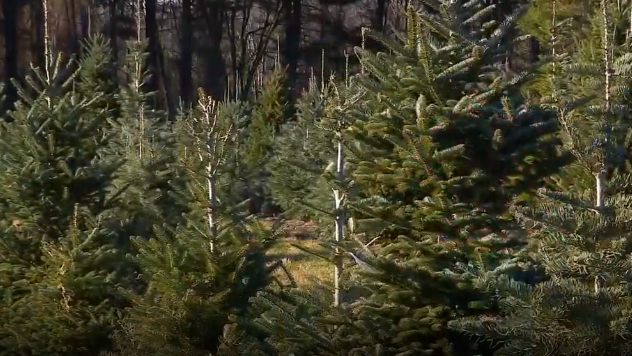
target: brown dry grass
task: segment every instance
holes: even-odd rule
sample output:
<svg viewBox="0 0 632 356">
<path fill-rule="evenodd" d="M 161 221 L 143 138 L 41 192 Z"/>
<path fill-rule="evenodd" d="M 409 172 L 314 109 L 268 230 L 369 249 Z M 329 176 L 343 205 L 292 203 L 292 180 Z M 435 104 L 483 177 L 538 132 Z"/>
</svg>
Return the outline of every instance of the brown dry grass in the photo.
<svg viewBox="0 0 632 356">
<path fill-rule="evenodd" d="M 269 251 L 269 255 L 275 260 L 281 259 L 285 269 L 277 269 L 276 276 L 282 287 L 295 287 L 311 293 L 315 293 L 324 298 L 331 298 L 333 289 L 333 277 L 334 269 L 331 262 L 302 250 L 303 249 L 325 256 L 329 255 L 327 249 L 323 248 L 316 239 L 318 234 L 318 229 L 314 224 L 295 221 L 290 221 L 281 228 L 285 237 L 277 242 L 276 246 Z M 342 302 L 352 302 L 368 294 L 361 288 L 351 287 L 344 290 L 342 297 Z"/>
<path fill-rule="evenodd" d="M 297 245 L 310 250 L 319 250 L 319 246 L 316 240 L 301 240 L 285 239 L 278 244 L 270 253 L 289 256 L 292 257 L 283 259 L 283 264 L 295 282 L 297 287 L 309 289 L 314 283 L 329 284 L 332 279 L 333 268 L 331 263 L 325 260 L 309 254 L 293 246 Z M 292 281 L 283 270 L 277 270 L 277 278 L 285 285 L 289 285 Z"/>
<path fill-rule="evenodd" d="M 290 278 L 282 269 L 277 271 L 276 277 L 285 285 L 290 285 L 293 279 L 296 284 L 296 287 L 309 289 L 316 283 L 327 285 L 332 280 L 333 268 L 330 262 L 309 254 L 294 246 L 298 245 L 311 251 L 317 251 L 322 250 L 315 239 L 318 233 L 317 226 L 310 222 L 306 222 L 291 220 L 284 223 L 280 229 L 284 237 L 269 253 L 282 258 L 284 267 L 291 274 Z M 270 227 L 273 225 L 273 221 L 266 221 L 266 225 Z"/>
</svg>

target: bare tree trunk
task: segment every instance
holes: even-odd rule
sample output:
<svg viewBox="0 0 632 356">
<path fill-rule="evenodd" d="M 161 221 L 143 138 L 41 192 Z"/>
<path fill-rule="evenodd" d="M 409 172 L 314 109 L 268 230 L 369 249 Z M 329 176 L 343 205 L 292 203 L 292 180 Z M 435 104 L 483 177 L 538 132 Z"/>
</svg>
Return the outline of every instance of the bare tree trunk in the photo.
<svg viewBox="0 0 632 356">
<path fill-rule="evenodd" d="M 158 21 L 157 20 L 157 0 L 145 0 L 145 25 L 146 35 L 148 42 L 148 49 L 149 55 L 147 60 L 152 75 L 149 84 L 150 90 L 157 92 L 159 96 L 157 106 L 167 110 L 170 118 L 175 117 L 175 106 L 174 102 L 169 94 L 169 87 L 168 78 L 164 66 L 164 56 L 160 42 Z"/>
<path fill-rule="evenodd" d="M 284 52 L 282 56 L 282 63 L 286 71 L 286 88 L 288 97 L 287 101 L 290 107 L 293 107 L 296 99 L 296 90 L 298 75 L 298 66 L 300 54 L 300 47 L 302 24 L 302 0 L 284 0 L 283 5 L 283 10 L 285 26 Z"/>
<path fill-rule="evenodd" d="M 373 21 L 373 30 L 377 32 L 384 32 L 385 28 L 387 13 L 387 9 L 389 0 L 377 0 L 377 5 Z"/>
<path fill-rule="evenodd" d="M 193 97 L 193 80 L 192 75 L 193 53 L 192 40 L 193 42 L 193 27 L 192 4 L 192 0 L 182 0 L 182 11 L 181 22 L 182 34 L 180 40 L 180 49 L 181 53 L 180 62 L 180 90 L 182 100 L 187 107 L 192 103 Z"/>
<path fill-rule="evenodd" d="M 334 305 L 339 306 L 341 302 L 341 278 L 343 270 L 342 255 L 339 245 L 344 239 L 344 233 L 345 225 L 347 220 L 346 216 L 345 205 L 346 193 L 342 189 L 345 183 L 344 163 L 345 163 L 342 133 L 342 122 L 339 120 L 336 134 L 337 156 L 336 177 L 338 188 L 333 189 L 333 194 L 335 206 L 335 243 L 336 241 L 335 254 L 336 258 L 334 262 Z"/>
<path fill-rule="evenodd" d="M 265 17 L 255 22 L 253 16 L 257 10 L 254 0 L 240 0 L 237 4 L 230 6 L 229 17 L 227 25 L 227 34 L 230 42 L 231 70 L 231 77 L 228 97 L 246 101 L 252 94 L 254 88 L 258 85 L 257 81 L 261 73 L 266 70 L 264 60 L 273 34 L 278 26 L 282 7 L 282 0 L 270 0 L 266 3 L 265 12 Z"/>
<path fill-rule="evenodd" d="M 118 27 L 118 14 L 117 12 L 118 8 L 119 0 L 110 0 L 108 4 L 109 20 L 110 21 L 108 30 L 109 34 L 109 39 L 111 47 L 113 63 L 117 64 L 118 60 L 118 54 L 119 50 L 118 45 L 118 35 L 117 31 Z"/>
<path fill-rule="evenodd" d="M 45 65 L 46 61 L 45 54 L 46 50 L 45 39 L 45 20 L 43 3 L 40 1 L 33 1 L 30 5 L 33 16 L 33 20 L 36 24 L 35 33 L 35 39 L 32 43 L 32 49 L 34 65 L 41 68 Z"/>
<path fill-rule="evenodd" d="M 78 0 L 68 0 L 70 4 L 66 4 L 66 14 L 68 23 L 67 23 L 70 42 L 68 46 L 73 54 L 79 53 L 81 48 L 81 42 L 82 38 L 79 32 L 79 24 L 77 24 L 78 12 L 80 13 L 84 5 L 82 1 Z"/>
<path fill-rule="evenodd" d="M 18 3 L 14 0 L 3 0 L 2 5 L 4 24 L 5 50 L 5 60 L 4 64 L 5 78 L 5 98 L 2 107 L 3 114 L 8 110 L 12 110 L 17 99 L 17 92 L 15 87 L 12 83 L 12 79 L 18 79 L 18 24 L 17 20 L 18 14 Z"/>
<path fill-rule="evenodd" d="M 226 4 L 225 0 L 200 0 L 196 8 L 197 12 L 202 14 L 202 21 L 206 26 L 205 28 L 206 32 L 204 37 L 209 41 L 208 46 L 204 46 L 201 55 L 204 61 L 203 75 L 203 85 L 205 92 L 209 94 L 216 100 L 222 100 L 225 94 L 226 66 L 221 46 L 224 35 L 224 27 L 226 15 Z"/>
<path fill-rule="evenodd" d="M 605 107 L 603 121 L 603 135 L 605 154 L 603 155 L 604 161 L 594 174 L 596 179 L 596 197 L 597 195 L 596 209 L 601 212 L 605 207 L 605 199 L 606 173 L 610 167 L 609 157 L 613 149 L 612 145 L 611 98 L 611 88 L 612 66 L 610 54 L 611 49 L 609 43 L 609 21 L 607 11 L 607 5 L 605 0 L 601 0 L 601 5 L 603 25 L 603 36 L 602 45 L 604 65 L 604 105 Z"/>
</svg>

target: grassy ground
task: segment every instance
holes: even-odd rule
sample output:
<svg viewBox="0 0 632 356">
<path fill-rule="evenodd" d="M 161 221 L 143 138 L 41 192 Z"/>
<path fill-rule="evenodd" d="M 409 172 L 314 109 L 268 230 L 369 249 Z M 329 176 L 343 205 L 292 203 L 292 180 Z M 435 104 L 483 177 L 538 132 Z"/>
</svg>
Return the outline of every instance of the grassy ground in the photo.
<svg viewBox="0 0 632 356">
<path fill-rule="evenodd" d="M 298 240 L 288 239 L 280 242 L 278 246 L 269 253 L 288 256 L 292 256 L 283 260 L 284 265 L 294 280 L 298 288 L 308 288 L 315 283 L 329 284 L 333 276 L 333 268 L 331 263 L 312 255 L 310 255 L 292 245 L 298 245 L 310 250 L 316 250 L 320 248 L 315 240 Z M 277 278 L 284 284 L 292 283 L 290 279 L 282 269 L 277 272 Z"/>
<path fill-rule="evenodd" d="M 277 278 L 285 285 L 289 285 L 293 279 L 297 287 L 309 289 L 315 282 L 325 286 L 332 281 L 333 273 L 333 268 L 332 264 L 325 260 L 305 252 L 295 246 L 297 245 L 311 251 L 317 251 L 321 249 L 318 243 L 315 239 L 318 233 L 318 228 L 314 223 L 291 220 L 284 223 L 280 229 L 284 237 L 269 253 L 281 258 L 286 269 L 291 274 L 291 278 L 282 270 L 277 271 Z M 267 225 L 272 227 L 272 221 L 268 221 Z"/>
<path fill-rule="evenodd" d="M 281 259 L 285 268 L 277 271 L 276 277 L 284 287 L 293 286 L 306 291 L 319 294 L 325 298 L 333 296 L 333 278 L 334 268 L 331 262 L 302 250 L 305 249 L 326 256 L 328 255 L 327 250 L 322 247 L 316 239 L 319 229 L 313 224 L 295 221 L 288 221 L 282 229 L 285 238 L 281 239 L 275 247 L 269 251 L 269 256 L 274 256 L 274 260 Z M 362 288 L 352 287 L 348 288 L 344 288 L 342 296 L 343 302 L 351 302 L 366 294 Z M 345 272 L 355 264 L 352 263 L 345 267 Z"/>
</svg>

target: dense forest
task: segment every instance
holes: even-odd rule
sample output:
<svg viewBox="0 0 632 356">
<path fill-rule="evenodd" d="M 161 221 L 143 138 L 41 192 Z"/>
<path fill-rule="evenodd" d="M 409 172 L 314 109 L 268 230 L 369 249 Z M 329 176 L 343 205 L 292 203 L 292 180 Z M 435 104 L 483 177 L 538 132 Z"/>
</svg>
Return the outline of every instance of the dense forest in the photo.
<svg viewBox="0 0 632 356">
<path fill-rule="evenodd" d="M 0 62 L 2 86 L 0 142 L 0 356 L 583 356 L 632 355 L 632 106 L 632 1 L 622 0 L 77 0 L 2 0 Z"/>
</svg>

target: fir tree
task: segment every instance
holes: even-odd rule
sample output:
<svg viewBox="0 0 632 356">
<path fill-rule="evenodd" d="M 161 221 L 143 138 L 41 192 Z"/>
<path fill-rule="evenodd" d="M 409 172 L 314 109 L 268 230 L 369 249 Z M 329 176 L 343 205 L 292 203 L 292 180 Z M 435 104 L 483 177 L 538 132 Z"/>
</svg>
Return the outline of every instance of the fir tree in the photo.
<svg viewBox="0 0 632 356">
<path fill-rule="evenodd" d="M 243 202 L 233 200 L 229 193 L 227 174 L 232 167 L 227 164 L 235 141 L 234 120 L 244 111 L 240 104 L 232 103 L 219 104 L 201 92 L 199 104 L 176 123 L 176 153 L 185 184 L 183 188 L 174 188 L 175 199 L 188 207 L 183 222 L 171 227 L 166 224 L 156 226 L 153 238 L 147 240 L 135 239 L 139 254 L 133 259 L 141 266 L 142 276 L 148 287 L 145 293 L 132 295 L 133 307 L 123 324 L 127 331 L 116 335 L 118 355 L 201 355 L 216 354 L 224 336 L 224 330 L 232 325 L 231 317 L 248 318 L 249 301 L 257 292 L 266 288 L 274 279 L 272 275 L 280 264 L 266 261 L 265 254 L 274 241 L 274 232 L 263 228 L 261 223 L 248 219 Z"/>
<path fill-rule="evenodd" d="M 269 163 L 270 176 L 270 189 L 275 201 L 284 211 L 287 218 L 309 219 L 317 221 L 321 226 L 329 225 L 330 217 L 321 210 L 330 205 L 330 190 L 323 175 L 329 169 L 334 161 L 335 155 L 333 143 L 333 132 L 324 130 L 320 124 L 329 95 L 324 88 L 319 88 L 315 80 L 311 80 L 309 89 L 297 101 L 297 121 L 285 124 L 281 128 L 280 132 L 275 138 L 272 157 Z"/>
<path fill-rule="evenodd" d="M 243 185 L 250 200 L 251 212 L 267 213 L 273 204 L 269 186 L 269 172 L 267 168 L 268 161 L 270 160 L 276 131 L 279 124 L 283 119 L 285 107 L 283 91 L 284 76 L 282 71 L 277 70 L 268 76 L 257 94 L 255 103 L 249 116 L 250 121 L 246 129 L 245 138 L 239 148 L 239 168 L 243 181 Z"/>
<path fill-rule="evenodd" d="M 524 204 L 549 175 L 569 162 L 569 155 L 560 153 L 555 111 L 527 104 L 520 94 L 521 85 L 531 77 L 529 71 L 511 76 L 497 66 L 505 60 L 506 48 L 518 40 L 508 37 L 523 9 L 518 10 L 501 24 L 486 22 L 492 8 L 481 2 L 469 2 L 467 7 L 445 3 L 440 16 L 422 12 L 417 15 L 409 15 L 409 33 L 402 46 L 388 42 L 395 56 L 360 54 L 369 75 L 358 80 L 356 88 L 364 93 L 365 109 L 352 113 L 351 137 L 358 143 L 350 147 L 349 159 L 356 167 L 351 173 L 357 190 L 364 194 L 366 200 L 352 203 L 366 219 L 358 219 L 359 230 L 369 231 L 375 222 L 391 224 L 381 233 L 371 235 L 378 238 L 374 259 L 368 253 L 361 257 L 373 268 L 360 273 L 360 280 L 373 294 L 357 306 L 358 322 L 378 325 L 367 339 L 382 345 L 386 353 L 461 354 L 489 353 L 493 347 L 485 342 L 475 346 L 474 340 L 448 330 L 447 323 L 459 315 L 494 315 L 494 305 L 472 286 L 470 275 L 458 271 L 461 265 L 482 265 L 496 273 L 509 272 L 503 262 L 511 258 L 510 252 L 523 244 L 505 210 L 508 203 L 517 200 Z M 387 322 L 395 326 L 385 332 Z M 359 344 L 364 337 L 357 335 Z"/>
<path fill-rule="evenodd" d="M 581 83 L 589 96 L 588 104 L 567 112 L 560 119 L 566 135 L 565 143 L 577 157 L 576 162 L 556 176 L 554 188 L 540 191 L 541 201 L 529 207 L 513 207 L 513 213 L 530 231 L 529 237 L 537 251 L 531 258 L 543 265 L 549 280 L 533 286 L 505 277 L 491 276 L 484 272 L 477 281 L 481 286 L 496 296 L 503 311 L 502 317 L 486 320 L 465 320 L 453 323 L 455 328 L 486 337 L 502 343 L 498 355 L 581 355 L 628 354 L 632 351 L 629 343 L 630 331 L 630 245 L 629 232 L 630 216 L 629 175 L 623 168 L 630 164 L 624 152 L 629 145 L 630 127 L 628 121 L 629 106 L 624 103 L 629 83 L 630 56 L 627 52 L 613 59 L 612 54 L 618 55 L 617 44 L 612 42 L 613 20 L 618 9 L 610 8 L 604 0 L 596 17 L 601 23 L 594 26 L 601 30 L 601 57 L 594 62 L 577 62 L 561 68 L 560 73 L 568 75 L 567 83 L 569 88 Z"/>
<path fill-rule="evenodd" d="M 502 250 L 521 245 L 507 232 L 514 224 L 504 215 L 507 203 L 515 200 L 526 201 L 547 177 L 569 161 L 569 155 L 559 152 L 555 111 L 528 105 L 520 95 L 521 84 L 528 80 L 529 72 L 511 76 L 498 68 L 506 53 L 504 46 L 515 40 L 507 36 L 522 9 L 499 25 L 484 21 L 492 9 L 481 2 L 472 2 L 466 7 L 445 2 L 439 15 L 410 12 L 409 33 L 400 43 L 381 38 L 393 54 L 359 52 L 366 74 L 355 79 L 349 88 L 340 92 L 341 102 L 333 106 L 336 115 L 322 115 L 334 119 L 342 114 L 350 126 L 345 132 L 350 138 L 346 148 L 354 198 L 348 204 L 354 210 L 354 236 L 372 248 L 348 242 L 332 246 L 348 250 L 359 265 L 354 280 L 370 292 L 370 296 L 342 307 L 336 314 L 341 325 L 333 332 L 320 329 L 327 341 L 307 336 L 298 338 L 303 345 L 336 345 L 336 352 L 359 352 L 389 355 L 425 354 L 432 355 L 463 355 L 490 352 L 490 345 L 483 343 L 477 350 L 473 340 L 448 329 L 447 323 L 459 315 L 495 313 L 486 297 L 475 290 L 468 275 L 459 271 L 459 265 L 484 265 L 491 269 L 500 265 L 504 274 L 511 270 L 501 262 L 512 257 Z M 269 316 L 258 322 L 267 327 L 291 320 L 286 313 L 277 313 L 277 320 Z M 293 341 L 293 330 L 283 330 L 283 337 Z M 499 235 L 487 235 L 494 230 Z M 345 344 L 353 348 L 343 350 Z"/>
<path fill-rule="evenodd" d="M 4 223 L 0 245 L 2 272 L 0 347 L 4 355 L 91 355 L 109 348 L 109 334 L 115 327 L 125 302 L 117 288 L 122 287 L 120 272 L 125 270 L 124 252 L 112 243 L 119 232 L 107 223 L 120 207 L 117 197 L 121 192 L 113 191 L 112 183 L 124 162 L 104 159 L 108 136 L 102 133 L 109 131 L 109 108 L 104 105 L 107 85 L 87 84 L 101 68 L 94 68 L 108 62 L 107 43 L 98 37 L 87 41 L 86 54 L 77 65 L 62 66 L 60 57 L 47 56 L 47 65 L 43 71 L 35 70 L 27 81 L 31 88 L 19 90 L 21 99 L 12 115 L 13 122 L 3 127 L 1 144 L 0 197 L 2 204 L 1 219 Z M 26 91 L 37 93 L 31 96 Z"/>
<path fill-rule="evenodd" d="M 330 356 L 381 354 L 381 345 L 366 346 L 357 343 L 356 338 L 349 338 L 349 334 L 366 335 L 370 332 L 366 329 L 352 330 L 345 326 L 352 325 L 351 313 L 342 309 L 332 307 L 331 297 L 296 289 L 282 294 L 267 292 L 260 293 L 253 301 L 253 315 L 261 316 L 254 321 L 248 320 L 242 320 L 240 324 L 242 329 L 246 331 L 244 339 L 246 347 L 238 346 L 239 355 L 247 355 L 247 348 L 255 348 L 267 356 L 280 355 Z M 265 340 L 261 341 L 261 335 L 268 336 Z M 369 328 L 375 325 L 364 325 Z"/>
<path fill-rule="evenodd" d="M 112 126 L 110 131 L 108 157 L 125 158 L 125 164 L 114 183 L 115 187 L 125 187 L 125 192 L 120 198 L 124 203 L 125 208 L 120 211 L 117 222 L 128 236 L 152 237 L 154 225 L 165 223 L 173 227 L 182 221 L 182 214 L 187 207 L 176 200 L 171 192 L 182 186 L 182 170 L 176 165 L 175 140 L 172 124 L 168 120 L 166 113 L 151 108 L 148 104 L 155 93 L 147 92 L 145 85 L 149 73 L 142 72 L 147 55 L 144 51 L 147 45 L 144 41 L 128 41 L 125 55 L 121 70 L 125 75 L 127 81 L 118 86 L 118 92 L 114 96 L 120 115 L 110 120 Z"/>
</svg>

